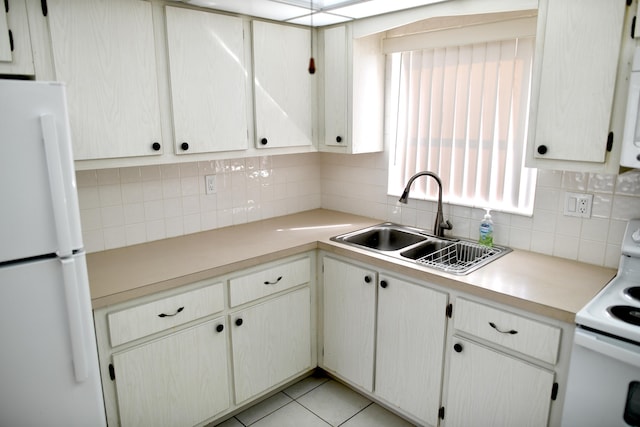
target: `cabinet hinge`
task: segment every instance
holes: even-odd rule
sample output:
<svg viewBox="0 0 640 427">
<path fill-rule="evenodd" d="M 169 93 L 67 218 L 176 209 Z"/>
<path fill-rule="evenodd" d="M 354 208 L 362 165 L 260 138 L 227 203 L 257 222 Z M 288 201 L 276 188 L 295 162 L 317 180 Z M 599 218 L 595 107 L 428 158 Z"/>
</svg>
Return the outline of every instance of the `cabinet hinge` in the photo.
<svg viewBox="0 0 640 427">
<path fill-rule="evenodd" d="M 109 376 L 112 381 L 114 381 L 116 377 L 115 376 L 115 369 L 113 364 L 109 364 L 109 368 L 108 366 L 109 372 Z"/>
<path fill-rule="evenodd" d="M 48 16 L 48 9 L 47 0 L 41 0 L 41 4 L 42 12 L 45 17 Z"/>
<path fill-rule="evenodd" d="M 558 393 L 559 384 L 556 382 L 555 382 L 552 387 L 551 398 L 552 401 L 555 401 L 557 397 Z"/>
<path fill-rule="evenodd" d="M 442 407 L 440 407 L 438 413 L 438 417 L 443 420 L 444 420 L 445 414 L 445 410 L 444 406 Z"/>
<path fill-rule="evenodd" d="M 611 152 L 612 150 L 613 145 L 614 133 L 612 132 L 611 131 L 608 135 L 606 148 L 608 152 Z"/>
<path fill-rule="evenodd" d="M 636 18 L 638 17 L 634 16 L 632 19 L 631 27 L 630 32 L 630 37 L 633 39 L 635 36 Z"/>
<path fill-rule="evenodd" d="M 10 49 L 12 53 L 14 50 L 14 42 L 12 32 L 12 30 L 8 30 L 8 35 L 9 37 Z"/>
<path fill-rule="evenodd" d="M 8 13 L 9 13 L 9 0 L 4 0 L 5 12 Z"/>
<path fill-rule="evenodd" d="M 452 318 L 452 308 L 453 310 L 452 304 L 448 304 L 446 308 L 446 312 L 445 313 L 447 318 Z"/>
</svg>

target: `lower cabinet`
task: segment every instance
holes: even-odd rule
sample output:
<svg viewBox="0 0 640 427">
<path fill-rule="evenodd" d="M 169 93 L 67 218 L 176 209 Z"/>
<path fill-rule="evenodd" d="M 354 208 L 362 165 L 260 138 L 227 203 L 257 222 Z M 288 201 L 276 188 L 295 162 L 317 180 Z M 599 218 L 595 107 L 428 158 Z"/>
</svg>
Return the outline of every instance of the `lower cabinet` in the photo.
<svg viewBox="0 0 640 427">
<path fill-rule="evenodd" d="M 422 423 L 437 425 L 439 411 L 445 339 L 447 294 L 366 268 L 361 267 L 329 257 L 324 257 L 323 306 L 323 367 L 343 379 L 373 394 L 401 412 Z"/>
<path fill-rule="evenodd" d="M 231 314 L 232 325 L 231 334 L 233 351 L 235 392 L 236 403 L 240 404 L 248 399 L 297 374 L 312 367 L 310 327 L 310 291 L 308 287 L 293 291 L 264 303 Z"/>
<path fill-rule="evenodd" d="M 116 374 L 118 403 L 121 424 L 125 426 L 164 426 L 169 427 L 192 426 L 208 419 L 223 411 L 229 407 L 229 386 L 227 356 L 227 329 L 223 318 L 219 318 L 113 355 L 113 364 Z"/>
<path fill-rule="evenodd" d="M 223 417 L 312 371 L 317 365 L 315 334 L 315 252 L 297 255 L 167 291 L 95 310 L 94 317 L 108 426 L 167 427 L 205 425 Z"/>
<path fill-rule="evenodd" d="M 497 427 L 524 426 L 546 426 L 548 421 L 554 377 L 552 372 L 459 337 L 454 337 L 454 350 L 451 354 L 449 372 L 449 390 L 444 421 L 447 427 L 488 426 Z"/>
</svg>

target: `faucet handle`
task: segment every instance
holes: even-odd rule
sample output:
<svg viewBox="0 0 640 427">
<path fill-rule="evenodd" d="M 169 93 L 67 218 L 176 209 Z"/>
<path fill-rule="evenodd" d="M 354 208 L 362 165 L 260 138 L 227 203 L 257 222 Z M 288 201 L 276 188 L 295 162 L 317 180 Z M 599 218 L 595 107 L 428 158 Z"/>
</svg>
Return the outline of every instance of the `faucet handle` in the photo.
<svg viewBox="0 0 640 427">
<path fill-rule="evenodd" d="M 440 224 L 440 228 L 442 229 L 451 230 L 453 227 L 450 221 L 448 220 L 443 220 Z"/>
</svg>

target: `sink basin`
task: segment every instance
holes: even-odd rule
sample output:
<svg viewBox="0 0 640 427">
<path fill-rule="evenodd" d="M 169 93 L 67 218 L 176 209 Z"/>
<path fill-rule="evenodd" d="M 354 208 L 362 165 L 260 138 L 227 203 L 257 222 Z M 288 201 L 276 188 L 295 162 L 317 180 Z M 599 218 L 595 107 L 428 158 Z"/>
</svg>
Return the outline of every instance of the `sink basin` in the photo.
<svg viewBox="0 0 640 427">
<path fill-rule="evenodd" d="M 403 230 L 393 226 L 376 226 L 361 232 L 345 236 L 342 240 L 352 244 L 382 251 L 395 251 L 423 241 L 427 240 L 426 236 Z"/>
<path fill-rule="evenodd" d="M 331 240 L 417 264 L 457 275 L 465 275 L 510 252 L 510 248 L 500 246 L 486 247 L 474 242 L 458 239 L 436 237 L 421 229 L 389 223 L 381 224 L 331 238 Z"/>
</svg>

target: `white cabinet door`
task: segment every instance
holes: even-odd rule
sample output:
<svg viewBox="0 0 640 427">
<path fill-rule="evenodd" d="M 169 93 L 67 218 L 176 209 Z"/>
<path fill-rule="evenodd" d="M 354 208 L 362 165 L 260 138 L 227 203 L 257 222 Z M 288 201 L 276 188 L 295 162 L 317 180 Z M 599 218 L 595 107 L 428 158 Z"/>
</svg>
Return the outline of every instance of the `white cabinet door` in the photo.
<svg viewBox="0 0 640 427">
<path fill-rule="evenodd" d="M 554 376 L 551 372 L 460 338 L 454 336 L 455 350 L 450 353 L 449 380 L 444 422 L 447 427 L 487 426 L 498 427 L 520 426 L 525 427 L 540 427 L 547 426 L 549 414 Z"/>
<path fill-rule="evenodd" d="M 312 76 L 307 72 L 310 53 L 310 31 L 302 28 L 259 21 L 253 21 L 254 87 L 256 131 L 256 147 L 261 148 L 304 146 L 312 145 L 312 104 L 316 102 L 312 95 Z"/>
<path fill-rule="evenodd" d="M 328 146 L 348 146 L 347 111 L 347 92 L 349 87 L 347 83 L 348 73 L 348 66 L 346 26 L 337 26 L 324 30 L 324 97 L 324 118 L 325 134 L 324 143 Z"/>
<path fill-rule="evenodd" d="M 175 7 L 166 6 L 167 39 L 169 56 L 171 93 L 175 138 L 175 153 L 181 154 L 241 150 L 248 149 L 246 70 L 244 52 L 243 22 L 240 18 Z"/>
<path fill-rule="evenodd" d="M 146 1 L 114 0 L 48 0 L 49 20 L 56 79 L 66 83 L 74 156 L 76 160 L 139 156 L 162 154 L 162 144 L 156 70 L 155 49 L 151 5 Z"/>
<path fill-rule="evenodd" d="M 229 391 L 227 353 L 227 336 L 224 318 L 219 318 L 197 326 L 113 355 L 121 426 L 163 426 L 170 427 L 195 425 L 213 416 L 229 407 Z"/>
<path fill-rule="evenodd" d="M 395 278 L 381 275 L 379 280 L 377 322 L 375 394 L 430 425 L 437 425 L 440 402 L 446 323 L 445 311 L 448 298 L 447 294 Z"/>
<path fill-rule="evenodd" d="M 541 2 L 538 29 L 539 37 L 533 83 L 529 141 L 530 156 L 536 159 L 562 160 L 603 163 L 605 159 L 622 34 L 626 6 L 624 2 L 609 2 L 598 0 L 549 0 Z M 532 166 L 544 166 L 543 161 Z M 621 140 L 622 134 L 615 138 Z"/>
<path fill-rule="evenodd" d="M 311 368 L 311 309 L 310 291 L 307 287 L 286 294 L 258 305 L 231 314 L 232 330 L 232 341 L 236 405 L 306 370 Z"/>
<path fill-rule="evenodd" d="M 385 57 L 381 50 L 381 34 L 353 39 L 350 25 L 343 25 L 330 28 L 322 31 L 323 42 L 323 57 L 319 64 L 324 70 L 324 85 L 322 105 L 324 105 L 324 137 L 320 146 L 321 151 L 348 153 L 362 153 L 383 151 L 384 94 L 385 68 Z"/>
<path fill-rule="evenodd" d="M 369 392 L 373 392 L 376 285 L 376 272 L 330 258 L 324 257 L 324 269 L 323 295 L 324 299 L 323 312 L 324 347 L 323 352 L 323 367 L 349 381 L 360 386 Z"/>
<path fill-rule="evenodd" d="M 28 18 L 25 0 L 7 0 L 0 7 L 0 74 L 29 75 L 35 75 Z"/>
</svg>

